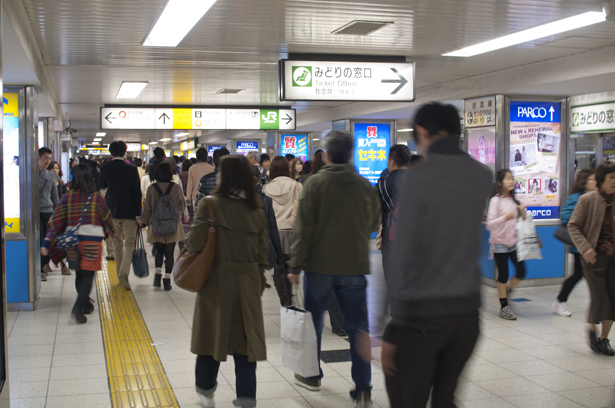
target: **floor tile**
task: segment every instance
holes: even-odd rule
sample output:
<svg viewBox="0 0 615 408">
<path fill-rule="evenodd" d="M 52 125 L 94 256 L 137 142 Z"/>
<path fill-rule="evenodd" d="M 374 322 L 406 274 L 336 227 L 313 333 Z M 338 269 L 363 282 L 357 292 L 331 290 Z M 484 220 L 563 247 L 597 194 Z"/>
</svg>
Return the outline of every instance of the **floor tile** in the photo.
<svg viewBox="0 0 615 408">
<path fill-rule="evenodd" d="M 507 378 L 516 377 L 516 374 L 504 368 L 499 365 L 493 364 L 486 365 L 466 366 L 461 376 L 472 382 L 477 381 L 493 379 Z"/>
<path fill-rule="evenodd" d="M 44 396 L 39 398 L 22 398 L 24 399 L 12 398 L 10 400 L 10 408 L 45 408 L 46 400 Z"/>
<path fill-rule="evenodd" d="M 99 378 L 97 379 L 83 379 L 61 380 L 56 380 L 52 379 L 49 382 L 48 397 L 60 396 L 77 395 L 102 394 L 110 392 L 108 380 L 107 378 Z"/>
<path fill-rule="evenodd" d="M 583 406 L 590 408 L 615 407 L 615 390 L 605 387 L 601 387 L 597 388 L 593 388 L 574 390 L 561 391 L 559 394 Z"/>
<path fill-rule="evenodd" d="M 47 391 L 48 381 L 44 381 L 22 382 L 10 382 L 10 397 L 19 399 L 22 398 L 28 398 L 47 397 Z"/>
<path fill-rule="evenodd" d="M 78 395 L 49 397 L 48 396 L 46 408 L 111 408 L 111 403 L 109 393 L 105 393 L 101 394 Z"/>
<path fill-rule="evenodd" d="M 107 372 L 106 365 L 91 365 L 89 366 L 69 366 L 59 367 L 55 366 L 51 368 L 51 374 L 50 378 L 57 380 L 89 379 L 90 378 L 107 378 Z"/>
<path fill-rule="evenodd" d="M 573 373 L 565 372 L 561 373 L 557 373 L 540 375 L 532 375 L 524 377 L 552 391 L 560 391 L 578 389 L 598 387 L 601 385 Z"/>
<path fill-rule="evenodd" d="M 477 385 L 477 384 L 469 382 L 465 382 L 463 383 L 458 383 L 457 387 L 455 391 L 455 398 L 461 401 L 466 401 L 486 399 L 494 398 L 497 395 L 495 395 L 484 388 Z"/>
<path fill-rule="evenodd" d="M 545 359 L 545 361 L 569 371 L 573 372 L 580 371 L 606 369 L 610 368 L 608 365 L 596 360 L 590 359 L 586 357 L 565 357 L 567 358 Z"/>
<path fill-rule="evenodd" d="M 507 397 L 504 399 L 511 403 L 516 407 L 521 408 L 581 408 L 582 406 L 560 395 L 553 393 L 541 393 L 543 394 L 522 395 Z"/>
<path fill-rule="evenodd" d="M 500 398 L 489 398 L 491 399 L 486 399 L 467 401 L 461 401 L 456 404 L 460 408 L 513 408 L 515 406 Z"/>
<path fill-rule="evenodd" d="M 528 376 L 546 374 L 561 373 L 565 371 L 561 368 L 543 361 L 539 360 L 535 360 L 531 361 L 527 361 L 508 363 L 501 363 L 500 366 L 520 376 L 526 377 Z"/>
<path fill-rule="evenodd" d="M 478 381 L 474 383 L 498 397 L 504 397 L 529 394 L 537 394 L 547 392 L 549 391 L 545 388 L 540 386 L 526 379 L 519 377 L 513 378 L 502 380 L 494 380 Z"/>
<path fill-rule="evenodd" d="M 598 370 L 582 371 L 576 372 L 577 375 L 604 386 L 613 386 L 615 383 L 615 369 L 604 369 L 602 370 Z"/>
</svg>

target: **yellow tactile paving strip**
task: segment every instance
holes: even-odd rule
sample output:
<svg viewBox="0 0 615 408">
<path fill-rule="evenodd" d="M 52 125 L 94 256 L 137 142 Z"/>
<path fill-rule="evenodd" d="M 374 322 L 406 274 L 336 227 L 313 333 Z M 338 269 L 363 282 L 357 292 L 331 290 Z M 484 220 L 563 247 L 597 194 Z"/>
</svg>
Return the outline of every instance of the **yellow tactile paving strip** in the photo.
<svg viewBox="0 0 615 408">
<path fill-rule="evenodd" d="M 179 407 L 156 350 L 152 344 L 152 340 L 132 292 L 126 290 L 119 285 L 114 261 L 107 262 L 103 261 L 103 270 L 96 274 L 99 309 L 110 389 L 113 408 L 170 407 Z"/>
</svg>

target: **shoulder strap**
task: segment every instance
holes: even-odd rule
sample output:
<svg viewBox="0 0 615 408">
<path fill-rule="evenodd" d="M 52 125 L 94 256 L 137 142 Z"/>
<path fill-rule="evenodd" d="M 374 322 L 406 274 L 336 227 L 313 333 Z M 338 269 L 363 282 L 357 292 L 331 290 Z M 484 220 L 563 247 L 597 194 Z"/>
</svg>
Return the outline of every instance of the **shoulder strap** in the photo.
<svg viewBox="0 0 615 408">
<path fill-rule="evenodd" d="M 152 184 L 153 186 L 160 196 L 164 195 L 163 194 L 163 193 L 159 186 L 158 187 L 158 183 L 154 183 Z"/>
<path fill-rule="evenodd" d="M 172 189 L 175 184 L 171 181 L 168 186 L 164 194 L 167 195 L 169 195 Z"/>
<path fill-rule="evenodd" d="M 214 211 L 214 206 L 212 196 L 206 196 L 205 199 L 207 204 L 208 214 L 209 221 L 212 222 L 215 220 Z"/>
<path fill-rule="evenodd" d="M 93 193 L 90 193 L 88 199 L 78 223 L 77 228 L 78 229 L 82 223 L 84 217 L 87 211 L 91 200 L 93 196 Z"/>
</svg>

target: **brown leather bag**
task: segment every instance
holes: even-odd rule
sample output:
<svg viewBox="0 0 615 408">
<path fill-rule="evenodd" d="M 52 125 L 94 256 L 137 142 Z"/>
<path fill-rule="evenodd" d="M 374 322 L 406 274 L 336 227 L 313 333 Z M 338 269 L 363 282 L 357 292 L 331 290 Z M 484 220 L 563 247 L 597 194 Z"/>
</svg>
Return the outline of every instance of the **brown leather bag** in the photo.
<svg viewBox="0 0 615 408">
<path fill-rule="evenodd" d="M 208 196 L 203 199 L 206 200 L 208 212 L 208 224 L 209 224 L 205 246 L 201 252 L 188 252 L 185 248 L 181 253 L 174 265 L 173 270 L 173 276 L 175 284 L 182 289 L 192 292 L 199 292 L 205 285 L 211 273 L 214 263 L 217 232 L 215 226 L 214 207 L 212 197 Z"/>
</svg>

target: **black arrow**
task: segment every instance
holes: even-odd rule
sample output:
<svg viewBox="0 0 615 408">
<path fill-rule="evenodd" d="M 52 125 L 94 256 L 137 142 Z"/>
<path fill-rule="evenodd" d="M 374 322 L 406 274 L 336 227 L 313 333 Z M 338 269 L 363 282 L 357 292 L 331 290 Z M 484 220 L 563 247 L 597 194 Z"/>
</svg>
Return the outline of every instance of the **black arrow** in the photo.
<svg viewBox="0 0 615 408">
<path fill-rule="evenodd" d="M 287 119 L 286 125 L 287 124 L 288 124 L 294 119 L 287 113 L 285 118 L 283 119 Z"/>
<path fill-rule="evenodd" d="M 166 120 L 171 118 L 165 113 L 163 113 L 159 118 L 159 120 L 162 119 L 164 125 L 165 123 L 166 125 Z"/>
<path fill-rule="evenodd" d="M 109 119 L 109 118 L 112 114 L 113 113 L 109 113 L 105 118 L 111 125 L 112 123 Z M 114 116 L 112 119 L 116 119 Z"/>
<path fill-rule="evenodd" d="M 397 80 L 389 80 L 387 79 L 381 80 L 381 83 L 397 83 L 401 84 L 390 94 L 396 94 L 404 85 L 408 83 L 408 80 L 400 74 L 399 73 L 395 68 L 389 68 L 401 79 Z"/>
</svg>

